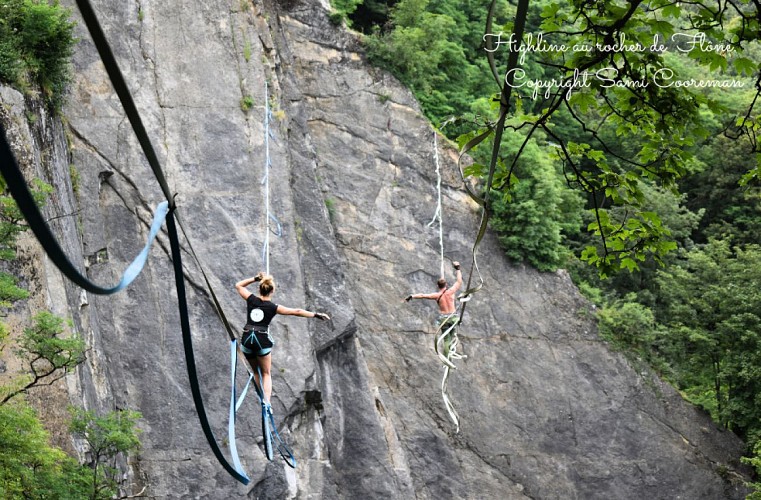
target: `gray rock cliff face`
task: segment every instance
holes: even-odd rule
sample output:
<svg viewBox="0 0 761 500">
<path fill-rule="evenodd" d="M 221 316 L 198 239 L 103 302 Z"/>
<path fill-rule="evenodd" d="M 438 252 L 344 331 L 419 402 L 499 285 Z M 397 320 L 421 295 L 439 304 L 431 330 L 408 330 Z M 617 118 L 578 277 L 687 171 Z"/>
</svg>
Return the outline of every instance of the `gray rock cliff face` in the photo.
<svg viewBox="0 0 761 500">
<path fill-rule="evenodd" d="M 485 287 L 469 304 L 460 335 L 464 358 L 450 377 L 449 392 L 463 422 L 456 434 L 439 395 L 442 368 L 433 351 L 433 303 L 401 302 L 406 293 L 432 291 L 439 273 L 438 232 L 427 226 L 436 208 L 432 133 L 410 93 L 386 73 L 367 67 L 357 38 L 330 23 L 323 3 L 304 1 L 256 4 L 239 1 L 148 0 L 117 2 L 92 1 L 163 164 L 189 238 L 235 326 L 243 326 L 245 309 L 232 284 L 262 269 L 261 250 L 264 237 L 264 81 L 269 82 L 274 121 L 270 145 L 272 210 L 284 228 L 280 237 L 271 236 L 271 270 L 278 283 L 276 303 L 330 312 L 331 322 L 281 317 L 274 321 L 273 406 L 282 431 L 300 462 L 294 471 L 278 460 L 267 462 L 261 448 L 259 411 L 252 395 L 238 418 L 238 448 L 252 484 L 239 486 L 217 463 L 201 433 L 188 385 L 167 239 L 162 234 L 142 275 L 124 292 L 107 298 L 81 293 L 45 264 L 39 294 L 65 308 L 92 348 L 87 362 L 66 384 L 70 401 L 100 409 L 128 408 L 142 411 L 142 450 L 125 465 L 126 495 L 141 491 L 149 498 L 582 498 L 742 498 L 739 440 L 714 428 L 707 416 L 685 404 L 671 387 L 637 370 L 598 338 L 590 309 L 564 272 L 544 273 L 507 263 L 492 236 L 479 249 Z M 56 183 L 70 206 L 49 206 L 50 213 L 78 211 L 79 217 L 55 228 L 79 263 L 97 283 L 111 284 L 144 243 L 153 210 L 162 197 L 81 22 L 74 63 L 76 78 L 66 113 L 71 159 L 81 178 L 76 197 L 65 178 Z M 224 444 L 229 393 L 228 340 L 202 285 L 200 270 L 186 257 L 196 356 L 207 410 L 220 444 Z M 479 214 L 455 175 L 456 150 L 441 146 L 446 258 L 468 263 Z M 61 151 L 56 168 L 68 172 L 66 153 Z"/>
</svg>

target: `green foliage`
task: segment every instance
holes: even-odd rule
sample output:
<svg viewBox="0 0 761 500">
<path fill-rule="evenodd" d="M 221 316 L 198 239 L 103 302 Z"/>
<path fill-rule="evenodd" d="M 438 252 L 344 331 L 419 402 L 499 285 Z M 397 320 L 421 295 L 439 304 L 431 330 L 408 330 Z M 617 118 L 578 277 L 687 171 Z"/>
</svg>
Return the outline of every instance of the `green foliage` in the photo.
<svg viewBox="0 0 761 500">
<path fill-rule="evenodd" d="M 252 54 L 252 48 L 250 40 L 246 39 L 243 50 L 243 55 L 246 62 L 249 62 Z"/>
<path fill-rule="evenodd" d="M 96 416 L 93 412 L 72 408 L 71 432 L 86 441 L 91 459 L 89 466 L 83 466 L 60 450 L 50 445 L 48 435 L 40 423 L 33 409 L 24 400 L 17 400 L 12 403 L 0 405 L 0 498 L 12 500 L 19 499 L 82 499 L 105 500 L 113 498 L 118 492 L 119 474 L 115 466 L 115 459 L 120 454 L 132 452 L 139 449 L 137 421 L 141 416 L 137 411 L 115 411 L 103 416 Z"/>
<path fill-rule="evenodd" d="M 26 328 L 20 341 L 21 355 L 33 362 L 43 360 L 49 365 L 49 371 L 58 370 L 69 371 L 84 360 L 85 344 L 83 339 L 76 335 L 63 338 L 66 320 L 44 310 L 33 317 L 34 325 L 30 328 Z"/>
<path fill-rule="evenodd" d="M 78 196 L 80 191 L 81 181 L 81 177 L 79 171 L 75 165 L 71 164 L 69 167 L 69 171 L 71 183 L 74 194 Z"/>
<path fill-rule="evenodd" d="M 5 181 L 0 177 L 0 219 L 0 260 L 11 260 L 15 259 L 16 237 L 28 228 L 25 224 L 24 219 L 14 200 L 6 191 Z M 49 196 L 53 191 L 53 187 L 38 179 L 32 181 L 31 191 L 36 204 L 40 207 L 44 205 Z"/>
<path fill-rule="evenodd" d="M 26 328 L 18 342 L 16 352 L 19 357 L 27 362 L 29 375 L 24 377 L 22 382 L 16 386 L 0 388 L 5 393 L 0 401 L 2 404 L 34 387 L 51 384 L 72 370 L 85 359 L 86 344 L 80 336 L 74 334 L 64 337 L 65 320 L 48 312 L 41 312 L 33 317 L 34 323 L 32 327 Z"/>
<path fill-rule="evenodd" d="M 758 440 L 753 449 L 753 457 L 743 457 L 741 460 L 745 463 L 754 467 L 757 478 L 761 476 L 761 440 Z M 756 482 L 747 485 L 753 488 L 753 492 L 745 498 L 747 500 L 761 500 L 761 482 Z"/>
<path fill-rule="evenodd" d="M 83 467 L 59 449 L 50 446 L 47 433 L 39 422 L 33 409 L 23 402 L 0 405 L 0 497 L 6 499 L 79 499 L 88 497 L 89 470 Z"/>
<path fill-rule="evenodd" d="M 363 0 L 332 0 L 332 5 L 335 10 L 330 14 L 330 19 L 335 25 L 339 25 L 346 20 L 347 25 L 351 26 L 351 20 L 349 17 L 357 8 L 357 7 L 363 3 Z"/>
<path fill-rule="evenodd" d="M 521 52 L 520 78 L 512 90 L 512 126 L 529 132 L 521 134 L 527 142 L 540 130 L 557 145 L 566 183 L 587 195 L 588 208 L 594 212 L 586 230 L 597 238 L 578 251 L 582 260 L 599 268 L 601 275 L 612 275 L 621 268 L 636 272 L 651 262 L 660 263 L 677 247 L 676 236 L 664 221 L 665 213 L 650 210 L 643 204 L 646 185 L 675 191 L 678 179 L 690 172 L 701 142 L 734 121 L 752 103 L 755 91 L 729 91 L 673 84 L 709 78 L 725 79 L 732 77 L 751 89 L 759 65 L 753 64 L 758 22 L 754 9 L 715 12 L 700 3 L 688 9 L 664 0 L 648 4 L 613 2 L 556 2 L 542 0 L 531 2 L 527 22 L 527 42 L 538 48 L 537 33 L 542 33 L 546 42 L 567 48 Z M 385 20 L 378 0 L 364 2 L 353 18 L 356 23 L 373 20 L 375 28 L 366 41 L 370 60 L 391 71 L 412 89 L 429 118 L 438 122 L 451 113 L 462 116 L 475 112 L 492 119 L 495 111 L 488 99 L 492 77 L 481 46 L 486 7 L 482 4 L 441 0 L 403 0 L 385 3 L 388 13 Z M 513 7 L 499 1 L 491 33 L 503 32 L 505 39 L 512 30 Z M 687 40 L 670 39 L 671 34 L 685 30 L 731 48 L 728 54 L 703 48 Z M 755 148 L 756 118 L 750 111 L 736 122 L 734 133 L 747 135 Z M 500 161 L 511 165 L 513 155 L 526 155 L 528 150 L 503 141 Z M 736 217 L 755 229 L 754 210 L 740 210 Z M 497 73 L 506 60 L 507 48 L 498 46 L 494 57 Z M 614 45 L 623 38 L 641 50 L 622 50 Z M 658 39 L 666 50 L 646 50 Z M 451 138 L 464 130 L 462 125 L 448 129 Z M 508 178 L 500 190 L 509 192 L 515 183 Z M 535 80 L 549 83 L 541 89 L 530 83 Z M 658 79 L 663 74 L 673 75 L 667 82 Z M 583 74 L 585 84 L 572 87 Z"/>
<path fill-rule="evenodd" d="M 531 140 L 525 149 L 513 177 L 519 179 L 508 197 L 497 197 L 493 204 L 492 227 L 497 233 L 508 257 L 519 262 L 526 261 L 540 270 L 551 271 L 565 264 L 569 258 L 565 237 L 578 232 L 581 228 L 583 201 L 577 193 L 566 186 L 549 155 Z M 521 137 L 513 135 L 505 140 L 504 144 L 511 149 L 518 148 Z M 503 178 L 497 175 L 497 183 Z"/>
<path fill-rule="evenodd" d="M 637 352 L 643 352 L 643 348 L 652 344 L 656 337 L 656 326 L 654 314 L 650 309 L 636 302 L 636 296 L 630 295 L 624 299 L 616 301 L 599 312 L 598 317 L 599 321 L 598 325 L 600 334 L 604 338 L 619 346 L 633 347 Z"/>
<path fill-rule="evenodd" d="M 118 492 L 119 478 L 119 473 L 116 467 L 116 458 L 119 454 L 132 452 L 138 450 L 140 446 L 139 436 L 140 430 L 136 428 L 137 420 L 143 416 L 138 412 L 124 410 L 111 412 L 104 416 L 98 416 L 95 412 L 75 408 L 71 408 L 72 419 L 70 425 L 71 432 L 86 441 L 91 459 L 90 467 L 93 471 L 90 499 L 106 499 L 111 498 Z"/>
<path fill-rule="evenodd" d="M 675 263 L 677 259 L 673 253 L 662 257 L 658 263 L 653 259 L 636 262 L 637 267 L 627 272 L 614 273 L 606 279 L 601 280 L 597 269 L 575 259 L 570 262 L 569 270 L 576 283 L 584 290 L 582 284 L 598 289 L 603 300 L 593 300 L 597 304 L 614 301 L 630 293 L 636 294 L 638 302 L 649 307 L 653 307 L 659 294 L 655 279 L 658 270 Z M 701 219 L 704 209 L 698 209 L 697 213 L 690 211 L 685 205 L 687 196 L 676 194 L 671 191 L 646 183 L 641 186 L 644 196 L 642 204 L 644 210 L 659 214 L 662 218 L 662 224 L 670 233 L 673 240 L 679 248 L 690 249 L 694 247 L 692 239 Z M 586 247 L 597 243 L 591 234 L 584 232 L 570 235 L 571 250 L 580 253 Z M 586 217 L 586 223 L 591 223 L 595 213 L 591 210 Z M 615 211 L 617 218 L 624 218 L 619 209 Z"/>
<path fill-rule="evenodd" d="M 253 97 L 247 95 L 242 98 L 240 102 L 241 109 L 245 112 L 249 111 L 254 105 L 255 103 Z"/>
<path fill-rule="evenodd" d="M 331 222 L 335 222 L 336 210 L 335 203 L 335 199 L 331 198 L 326 198 L 325 200 L 325 204 L 328 212 L 329 218 Z"/>
<path fill-rule="evenodd" d="M 27 82 L 32 82 L 42 90 L 47 101 L 53 109 L 58 110 L 63 102 L 64 90 L 70 79 L 69 61 L 75 41 L 73 34 L 74 23 L 69 20 L 70 11 L 59 6 L 58 1 L 51 5 L 45 0 L 0 0 L 0 79 L 23 90 L 28 86 Z"/>
<path fill-rule="evenodd" d="M 688 389 L 687 394 L 703 395 L 710 391 L 714 397 L 710 409 L 717 420 L 742 436 L 761 436 L 761 319 L 758 312 L 761 307 L 761 248 L 754 245 L 732 249 L 726 241 L 711 240 L 704 248 L 696 249 L 689 253 L 685 263 L 668 271 L 661 272 L 657 280 L 660 287 L 662 303 L 658 312 L 659 319 L 666 327 L 668 349 L 665 354 L 674 368 L 679 387 Z"/>
<path fill-rule="evenodd" d="M 753 184 L 740 188 L 739 183 L 744 174 L 754 168 L 754 158 L 747 154 L 751 147 L 747 140 L 732 140 L 720 134 L 706 142 L 697 154 L 698 160 L 693 171 L 682 183 L 683 190 L 689 193 L 689 206 L 702 208 L 705 213 L 699 224 L 698 241 L 704 243 L 710 238 L 731 238 L 734 244 L 743 244 L 757 242 L 761 229 L 761 189 L 757 184 Z"/>
<path fill-rule="evenodd" d="M 11 307 L 11 303 L 20 300 L 27 298 L 30 294 L 26 290 L 17 286 L 17 280 L 14 276 L 0 271 L 0 308 L 6 308 Z"/>
<path fill-rule="evenodd" d="M 741 51 L 753 42 L 758 24 L 751 8 L 742 20 L 748 31 L 722 30 L 722 21 L 739 20 L 738 13 L 722 14 L 701 5 L 684 12 L 673 4 L 658 1 L 643 8 L 637 4 L 572 2 L 566 5 L 546 1 L 539 28 L 552 43 L 573 47 L 589 47 L 589 50 L 571 49 L 539 53 L 532 59 L 547 65 L 540 71 L 528 64 L 527 79 L 540 77 L 545 81 L 572 83 L 579 81 L 579 73 L 585 74 L 585 84 L 570 89 L 557 85 L 537 97 L 528 85 L 515 90 L 524 98 L 533 100 L 537 116 L 526 121 L 537 124 L 560 146 L 570 182 L 589 194 L 596 215 L 588 230 L 598 237 L 598 244 L 586 248 L 580 257 L 609 274 L 620 268 L 635 270 L 647 259 L 658 262 L 677 246 L 671 242 L 673 236 L 661 221 L 661 214 L 648 211 L 642 205 L 643 181 L 676 190 L 676 181 L 687 173 L 695 160 L 696 145 L 710 136 L 715 121 L 706 120 L 706 114 L 726 109 L 728 96 L 745 104 L 739 107 L 747 111 L 754 93 L 669 85 L 663 83 L 700 81 L 710 78 L 727 79 L 716 71 L 726 69 L 728 57 L 718 51 L 698 48 L 680 53 L 685 44 L 668 39 L 677 30 L 706 35 L 713 43 L 732 43 L 731 51 Z M 624 38 L 630 44 L 640 44 L 640 50 L 605 49 Z M 645 50 L 653 43 L 656 33 L 667 49 L 660 51 Z M 663 72 L 675 75 L 669 82 L 657 80 Z M 745 71 L 747 65 L 738 57 L 738 65 Z M 743 83 L 748 87 L 753 82 L 749 79 Z"/>
<path fill-rule="evenodd" d="M 5 260 L 11 260 L 15 258 L 16 237 L 27 229 L 23 217 L 14 200 L 10 195 L 4 194 L 0 196 L 0 259 Z"/>
<path fill-rule="evenodd" d="M 375 14 L 365 12 L 370 16 L 383 16 L 382 12 L 388 12 L 388 22 L 382 31 L 378 25 L 365 40 L 370 61 L 390 71 L 413 91 L 420 102 L 426 115 L 435 122 L 440 122 L 453 114 L 461 115 L 470 112 L 476 96 L 486 92 L 490 81 L 488 69 L 483 58 L 479 58 L 480 34 L 486 14 L 483 4 L 469 3 L 456 7 L 449 3 L 424 0 L 400 0 L 389 9 L 372 2 Z"/>
</svg>

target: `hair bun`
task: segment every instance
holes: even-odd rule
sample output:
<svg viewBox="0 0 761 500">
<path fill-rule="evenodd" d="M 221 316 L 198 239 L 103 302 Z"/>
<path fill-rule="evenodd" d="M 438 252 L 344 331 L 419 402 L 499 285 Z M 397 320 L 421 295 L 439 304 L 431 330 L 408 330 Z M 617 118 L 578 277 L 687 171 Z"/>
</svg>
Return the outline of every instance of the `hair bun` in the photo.
<svg viewBox="0 0 761 500">
<path fill-rule="evenodd" d="M 272 293 L 275 289 L 275 285 L 274 278 L 270 275 L 262 273 L 262 277 L 259 285 L 260 295 L 268 295 Z"/>
</svg>

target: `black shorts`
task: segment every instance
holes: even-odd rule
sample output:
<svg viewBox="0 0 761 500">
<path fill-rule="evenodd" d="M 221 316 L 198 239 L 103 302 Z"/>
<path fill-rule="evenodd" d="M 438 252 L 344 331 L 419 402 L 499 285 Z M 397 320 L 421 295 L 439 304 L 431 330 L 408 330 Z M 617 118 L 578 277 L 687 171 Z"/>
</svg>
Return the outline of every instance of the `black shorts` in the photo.
<svg viewBox="0 0 761 500">
<path fill-rule="evenodd" d="M 241 350 L 245 355 L 264 356 L 270 353 L 274 344 L 268 330 L 252 330 L 250 331 L 244 331 L 241 344 Z"/>
</svg>

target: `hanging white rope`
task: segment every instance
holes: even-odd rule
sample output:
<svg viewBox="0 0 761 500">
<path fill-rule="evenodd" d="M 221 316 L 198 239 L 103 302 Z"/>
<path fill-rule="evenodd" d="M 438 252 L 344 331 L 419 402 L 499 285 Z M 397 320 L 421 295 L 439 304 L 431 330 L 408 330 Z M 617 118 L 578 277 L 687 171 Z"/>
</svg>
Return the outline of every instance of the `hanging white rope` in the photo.
<svg viewBox="0 0 761 500">
<path fill-rule="evenodd" d="M 269 253 L 270 217 L 269 181 L 269 171 L 271 166 L 271 162 L 269 148 L 269 133 L 270 115 L 269 104 L 268 85 L 265 81 L 265 124 L 264 128 L 265 140 L 265 152 L 266 156 L 264 182 L 265 180 L 265 203 L 266 211 L 265 250 L 264 264 L 266 273 L 269 274 Z"/>
<path fill-rule="evenodd" d="M 270 247 L 270 234 L 272 231 L 271 223 L 274 222 L 278 229 L 273 233 L 278 237 L 282 236 L 282 226 L 278 219 L 271 213 L 270 202 L 269 172 L 272 165 L 270 156 L 269 143 L 270 137 L 274 137 L 270 128 L 270 124 L 272 120 L 272 114 L 269 105 L 268 85 L 265 81 L 265 115 L 264 119 L 265 161 L 265 172 L 261 182 L 264 186 L 266 219 L 265 226 L 265 237 L 262 249 L 262 260 L 265 268 L 265 272 L 269 275 Z"/>
<path fill-rule="evenodd" d="M 438 218 L 439 226 L 440 260 L 441 260 L 440 269 L 440 277 L 445 279 L 444 262 L 443 227 L 443 214 L 442 205 L 441 184 L 442 182 L 438 152 L 437 135 L 435 130 L 433 134 L 434 138 L 433 145 L 437 179 L 437 206 L 436 211 L 428 227 L 431 227 Z"/>
</svg>

